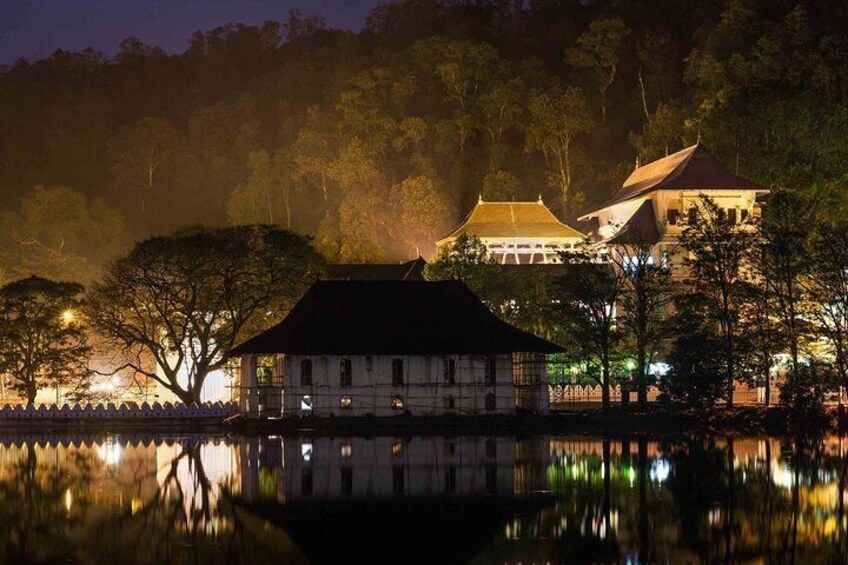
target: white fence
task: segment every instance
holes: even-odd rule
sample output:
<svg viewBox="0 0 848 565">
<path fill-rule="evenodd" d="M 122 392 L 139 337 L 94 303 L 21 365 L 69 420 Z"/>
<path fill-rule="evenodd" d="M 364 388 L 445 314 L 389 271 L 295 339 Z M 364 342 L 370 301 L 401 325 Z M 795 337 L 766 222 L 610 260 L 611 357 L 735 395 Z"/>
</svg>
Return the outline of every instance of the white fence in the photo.
<svg viewBox="0 0 848 565">
<path fill-rule="evenodd" d="M 144 403 L 140 405 L 133 403 L 109 404 L 79 404 L 58 406 L 52 405 L 27 406 L 6 404 L 0 410 L 0 421 L 9 420 L 99 420 L 168 419 L 200 419 L 226 418 L 239 412 L 237 404 L 232 402 L 225 403 L 221 402 L 186 405 L 182 403 L 162 403 L 155 402 L 152 404 Z"/>
</svg>

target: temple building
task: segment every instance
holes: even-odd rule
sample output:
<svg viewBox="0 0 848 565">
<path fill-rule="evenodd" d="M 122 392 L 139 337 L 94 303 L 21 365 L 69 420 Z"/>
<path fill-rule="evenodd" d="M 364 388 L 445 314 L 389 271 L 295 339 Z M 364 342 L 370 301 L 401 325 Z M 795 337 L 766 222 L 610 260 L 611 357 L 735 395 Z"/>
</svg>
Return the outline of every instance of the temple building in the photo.
<svg viewBox="0 0 848 565">
<path fill-rule="evenodd" d="M 638 243 L 655 244 L 654 261 L 671 261 L 673 270 L 680 265 L 672 256 L 684 227 L 694 220 L 701 195 L 706 195 L 725 211 L 729 220 L 735 223 L 743 224 L 760 213 L 756 196 L 769 192 L 764 187 L 730 172 L 699 143 L 658 160 L 636 168 L 613 197 L 597 209 L 580 217 L 581 221 L 594 222 L 593 238 L 610 248 Z"/>
<path fill-rule="evenodd" d="M 229 356 L 242 358 L 238 388 L 241 411 L 249 416 L 368 416 L 461 414 L 465 415 L 508 414 L 521 410 L 538 413 L 547 412 L 549 400 L 545 354 L 563 351 L 559 346 L 500 321 L 461 281 L 356 281 L 317 281 L 284 320 L 275 326 L 235 348 Z"/>
<path fill-rule="evenodd" d="M 461 224 L 450 234 L 436 242 L 437 249 L 450 245 L 462 234 L 473 235 L 480 239 L 494 258 L 501 264 L 548 264 L 560 262 L 558 251 L 571 250 L 584 241 L 586 236 L 558 220 L 540 199 L 536 202 L 484 202 L 481 197 L 476 205 Z"/>
</svg>

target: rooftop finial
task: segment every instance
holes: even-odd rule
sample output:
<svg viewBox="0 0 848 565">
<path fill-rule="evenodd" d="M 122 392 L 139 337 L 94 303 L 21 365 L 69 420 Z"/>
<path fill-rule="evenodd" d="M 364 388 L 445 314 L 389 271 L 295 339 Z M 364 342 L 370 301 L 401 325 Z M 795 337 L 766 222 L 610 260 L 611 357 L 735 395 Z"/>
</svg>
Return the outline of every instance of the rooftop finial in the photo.
<svg viewBox="0 0 848 565">
<path fill-rule="evenodd" d="M 668 154 L 669 156 L 668 145 L 665 145 L 665 155 L 667 158 Z"/>
<path fill-rule="evenodd" d="M 640 155 L 637 154 L 637 156 L 635 162 L 635 168 L 637 169 L 641 166 Z"/>
<path fill-rule="evenodd" d="M 543 201 L 542 196 L 543 195 L 539 194 L 538 199 L 538 204 L 543 205 Z"/>
<path fill-rule="evenodd" d="M 482 193 L 481 192 L 478 196 L 478 203 L 483 203 Z"/>
</svg>

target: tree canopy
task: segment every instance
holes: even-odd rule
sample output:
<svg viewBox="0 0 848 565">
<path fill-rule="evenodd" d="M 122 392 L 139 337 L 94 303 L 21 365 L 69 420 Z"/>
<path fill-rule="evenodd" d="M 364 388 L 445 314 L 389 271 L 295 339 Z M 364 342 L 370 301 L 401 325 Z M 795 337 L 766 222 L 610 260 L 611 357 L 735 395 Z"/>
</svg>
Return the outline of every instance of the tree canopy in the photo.
<svg viewBox="0 0 848 565">
<path fill-rule="evenodd" d="M 57 52 L 41 61 L 21 61 L 0 70 L 0 183 L 5 197 L 0 208 L 13 212 L 34 186 L 66 186 L 123 214 L 126 241 L 164 234 L 188 225 L 216 226 L 261 221 L 315 237 L 317 246 L 332 260 L 400 260 L 434 252 L 420 243 L 464 217 L 481 191 L 506 199 L 545 199 L 566 221 L 609 197 L 639 155 L 644 163 L 701 139 L 727 166 L 765 185 L 812 192 L 825 211 L 840 214 L 847 206 L 844 185 L 848 151 L 841 141 L 848 135 L 846 11 L 840 2 L 686 1 L 671 3 L 523 2 L 444 0 L 406 0 L 377 7 L 358 33 L 329 29 L 319 20 L 293 13 L 283 21 L 256 25 L 234 24 L 192 34 L 187 51 L 173 55 L 129 37 L 111 59 L 93 50 Z M 423 192 L 427 202 L 413 207 L 414 221 L 399 207 L 409 194 Z M 106 259 L 84 252 L 94 268 Z"/>
</svg>

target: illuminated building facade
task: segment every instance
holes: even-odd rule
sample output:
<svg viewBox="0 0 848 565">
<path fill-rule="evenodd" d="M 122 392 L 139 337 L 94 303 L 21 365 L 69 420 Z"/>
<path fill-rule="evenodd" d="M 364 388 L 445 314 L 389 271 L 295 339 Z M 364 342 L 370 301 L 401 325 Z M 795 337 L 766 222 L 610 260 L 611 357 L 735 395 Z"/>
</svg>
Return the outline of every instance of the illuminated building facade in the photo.
<svg viewBox="0 0 848 565">
<path fill-rule="evenodd" d="M 730 221 L 743 226 L 760 213 L 756 196 L 769 192 L 764 187 L 731 173 L 713 156 L 698 144 L 642 166 L 637 166 L 610 201 L 579 218 L 583 221 L 590 221 L 596 224 L 593 236 L 611 252 L 618 248 L 639 243 L 649 243 L 654 246 L 653 261 L 667 262 L 678 276 L 682 260 L 681 253 L 675 253 L 681 233 L 696 217 L 700 197 L 704 195 L 709 197 L 723 210 Z"/>
<path fill-rule="evenodd" d="M 540 199 L 536 202 L 484 202 L 481 197 L 477 204 L 461 224 L 447 236 L 436 242 L 437 248 L 449 246 L 461 235 L 476 236 L 485 246 L 498 263 L 523 265 L 560 263 L 558 252 L 572 250 L 586 239 L 583 234 L 559 221 Z"/>
<path fill-rule="evenodd" d="M 547 384 L 545 354 L 562 351 L 559 347 L 500 320 L 460 281 L 425 282 L 407 281 L 320 281 L 314 284 L 289 315 L 279 324 L 232 350 L 231 356 L 241 357 L 239 392 L 241 410 L 248 415 L 275 416 L 363 416 L 467 414 L 473 415 L 514 413 L 518 408 L 538 413 L 547 412 L 549 400 Z"/>
</svg>

